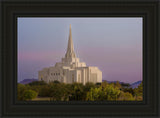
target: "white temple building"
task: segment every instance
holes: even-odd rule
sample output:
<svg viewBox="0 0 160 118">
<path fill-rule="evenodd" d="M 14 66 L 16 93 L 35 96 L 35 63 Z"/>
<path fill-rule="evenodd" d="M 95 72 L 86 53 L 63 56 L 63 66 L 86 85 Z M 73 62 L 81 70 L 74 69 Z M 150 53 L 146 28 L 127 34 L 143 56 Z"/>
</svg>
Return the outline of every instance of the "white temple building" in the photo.
<svg viewBox="0 0 160 118">
<path fill-rule="evenodd" d="M 40 71 L 38 73 L 38 77 L 39 81 L 43 81 L 42 80 L 48 83 L 56 80 L 60 82 L 67 83 L 74 83 L 72 82 L 83 83 L 84 85 L 88 82 L 97 83 L 101 83 L 102 81 L 102 71 L 99 70 L 98 67 L 88 66 L 83 62 L 80 62 L 78 57 L 77 59 L 75 52 L 74 51 L 73 41 L 72 41 L 71 24 L 70 26 L 69 37 L 67 51 L 64 58 L 62 58 L 62 61 L 55 64 L 55 66 L 46 68 L 44 68 Z"/>
</svg>

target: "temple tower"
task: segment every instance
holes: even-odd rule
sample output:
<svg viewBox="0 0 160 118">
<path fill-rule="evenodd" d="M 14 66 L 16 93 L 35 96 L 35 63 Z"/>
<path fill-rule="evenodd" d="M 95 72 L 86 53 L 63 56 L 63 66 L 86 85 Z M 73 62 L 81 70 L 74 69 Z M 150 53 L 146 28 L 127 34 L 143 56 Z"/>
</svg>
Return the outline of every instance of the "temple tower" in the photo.
<svg viewBox="0 0 160 118">
<path fill-rule="evenodd" d="M 76 58 L 75 51 L 74 53 L 74 48 L 72 38 L 71 25 L 70 23 L 69 37 L 68 44 L 67 51 L 65 55 L 65 58 Z"/>
</svg>

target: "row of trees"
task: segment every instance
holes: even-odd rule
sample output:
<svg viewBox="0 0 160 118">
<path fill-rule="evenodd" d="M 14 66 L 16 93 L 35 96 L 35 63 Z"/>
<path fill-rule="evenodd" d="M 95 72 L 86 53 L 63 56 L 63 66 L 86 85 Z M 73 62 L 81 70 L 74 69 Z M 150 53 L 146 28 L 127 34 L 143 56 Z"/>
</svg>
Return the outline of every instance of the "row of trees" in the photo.
<svg viewBox="0 0 160 118">
<path fill-rule="evenodd" d="M 60 83 L 57 81 L 51 82 L 48 84 L 43 81 L 35 81 L 37 82 L 33 82 L 26 85 L 20 84 L 18 84 L 17 92 L 18 94 L 18 100 L 31 100 L 37 97 L 48 97 L 53 101 L 96 101 L 115 100 L 142 100 L 143 92 L 143 87 L 142 83 L 138 86 L 139 87 L 134 89 L 127 87 L 126 86 L 126 85 L 121 84 L 117 81 L 116 83 L 109 83 L 105 81 L 100 84 L 86 83 L 88 84 L 84 85 L 80 83 L 76 83 L 70 84 Z"/>
</svg>

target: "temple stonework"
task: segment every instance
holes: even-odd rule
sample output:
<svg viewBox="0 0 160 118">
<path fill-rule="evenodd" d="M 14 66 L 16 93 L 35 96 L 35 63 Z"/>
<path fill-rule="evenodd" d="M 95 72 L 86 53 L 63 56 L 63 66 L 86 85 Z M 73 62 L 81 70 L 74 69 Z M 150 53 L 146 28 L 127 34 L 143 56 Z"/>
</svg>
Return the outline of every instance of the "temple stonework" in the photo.
<svg viewBox="0 0 160 118">
<path fill-rule="evenodd" d="M 57 63 L 56 63 L 54 67 L 45 68 L 38 72 L 38 75 L 39 81 L 43 81 L 42 80 L 48 83 L 56 80 L 60 82 L 67 83 L 74 83 L 72 82 L 83 83 L 84 85 L 88 82 L 97 83 L 101 83 L 102 81 L 102 71 L 99 70 L 98 67 L 86 66 L 87 65 L 83 62 L 80 62 L 78 57 L 77 59 L 75 52 L 74 51 L 73 41 L 72 41 L 71 24 L 70 26 L 69 37 L 67 51 L 64 58 L 62 58 L 62 61 Z"/>
</svg>

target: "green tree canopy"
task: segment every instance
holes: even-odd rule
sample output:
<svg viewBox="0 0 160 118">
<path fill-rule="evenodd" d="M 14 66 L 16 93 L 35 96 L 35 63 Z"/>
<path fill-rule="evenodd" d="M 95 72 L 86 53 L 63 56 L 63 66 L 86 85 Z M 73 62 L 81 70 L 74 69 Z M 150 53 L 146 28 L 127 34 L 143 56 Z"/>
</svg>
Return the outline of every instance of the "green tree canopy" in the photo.
<svg viewBox="0 0 160 118">
<path fill-rule="evenodd" d="M 143 96 L 143 80 L 140 85 L 139 84 L 138 88 L 135 88 L 134 91 L 136 96 Z"/>
<path fill-rule="evenodd" d="M 24 85 L 22 84 L 18 84 L 17 91 L 18 97 L 17 95 L 18 100 L 31 100 L 36 97 L 38 96 L 40 98 L 46 97 L 51 100 L 56 101 L 98 101 L 117 100 L 142 100 L 143 98 L 143 82 L 138 86 L 139 87 L 134 89 L 126 87 L 125 87 L 117 81 L 116 83 L 112 82 L 113 83 L 109 83 L 106 81 L 102 82 L 101 84 L 97 85 L 93 83 L 87 83 L 84 85 L 81 83 L 74 83 L 70 84 L 60 83 L 59 81 L 49 82 L 51 83 L 46 83 L 43 81 L 38 81 L 28 84 Z"/>
<path fill-rule="evenodd" d="M 127 92 L 125 92 L 121 91 L 119 96 L 118 100 L 127 101 L 125 100 L 130 101 L 136 100 L 135 99 L 131 93 Z"/>
<path fill-rule="evenodd" d="M 38 93 L 32 90 L 25 90 L 23 96 L 23 100 L 32 100 L 32 99 L 37 97 Z"/>
<path fill-rule="evenodd" d="M 27 90 L 26 86 L 22 84 L 18 84 L 17 89 L 17 96 L 18 100 L 24 100 L 24 96 L 22 95 L 24 95 L 24 91 Z"/>
<path fill-rule="evenodd" d="M 101 101 L 106 100 L 117 100 L 118 98 L 119 93 L 120 95 L 120 91 L 118 87 L 114 87 L 114 85 L 112 84 L 110 85 L 106 85 L 105 88 L 101 86 L 102 87 L 96 88 L 91 88 L 91 90 L 87 93 L 87 97 L 86 100 L 95 101 L 96 101 L 103 100 Z"/>
<path fill-rule="evenodd" d="M 47 85 L 47 83 L 43 81 L 35 81 L 28 84 L 31 86 L 40 85 Z"/>
</svg>

